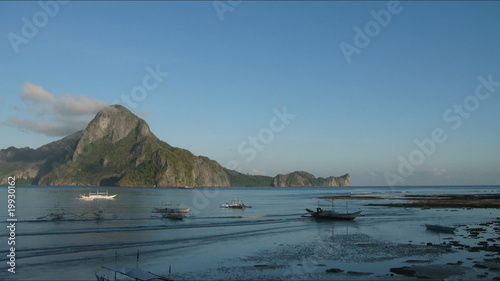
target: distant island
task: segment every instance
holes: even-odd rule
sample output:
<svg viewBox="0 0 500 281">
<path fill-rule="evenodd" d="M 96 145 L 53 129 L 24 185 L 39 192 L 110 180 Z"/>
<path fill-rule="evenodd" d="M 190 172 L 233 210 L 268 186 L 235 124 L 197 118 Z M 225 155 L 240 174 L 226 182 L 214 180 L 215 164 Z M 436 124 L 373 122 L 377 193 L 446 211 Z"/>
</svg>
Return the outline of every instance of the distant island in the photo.
<svg viewBox="0 0 500 281">
<path fill-rule="evenodd" d="M 60 186 L 112 186 L 135 187 L 186 187 L 271 186 L 281 187 L 298 186 L 350 186 L 350 178 L 348 174 L 340 177 L 317 178 L 309 173 L 300 171 L 274 177 L 244 174 L 224 168 L 215 161 L 203 156 L 196 156 L 187 150 L 171 146 L 158 138 L 151 132 L 147 123 L 122 106 L 114 105 L 101 109 L 85 129 L 36 149 L 11 147 L 0 150 L 0 184 L 7 184 L 8 176 L 16 176 L 17 184 Z"/>
</svg>

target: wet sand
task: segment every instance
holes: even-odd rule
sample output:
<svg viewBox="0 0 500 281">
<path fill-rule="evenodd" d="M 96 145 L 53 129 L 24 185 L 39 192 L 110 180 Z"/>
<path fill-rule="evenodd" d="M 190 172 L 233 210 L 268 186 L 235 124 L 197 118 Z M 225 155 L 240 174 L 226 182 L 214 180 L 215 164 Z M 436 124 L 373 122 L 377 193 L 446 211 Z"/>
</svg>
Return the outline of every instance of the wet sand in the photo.
<svg viewBox="0 0 500 281">
<path fill-rule="evenodd" d="M 224 266 L 204 273 L 203 277 L 210 279 L 215 276 L 226 276 L 230 279 L 238 280 L 253 279 L 280 280 L 411 280 L 418 279 L 441 280 L 500 280 L 500 217 L 495 220 L 483 223 L 464 225 L 456 225 L 455 233 L 437 233 L 442 239 L 440 243 L 422 242 L 394 243 L 377 239 L 365 233 L 323 235 L 321 239 L 299 244 L 278 244 L 274 249 L 262 250 L 256 254 L 244 257 L 234 262 L 234 266 Z M 320 199 L 394 201 L 399 199 L 399 202 L 368 203 L 364 206 L 374 206 L 416 208 L 451 208 L 444 211 L 456 208 L 464 209 L 481 208 L 500 208 L 500 194 L 478 194 L 456 195 L 444 194 L 442 195 L 406 195 L 395 197 L 357 196 L 344 196 L 322 197 Z"/>
<path fill-rule="evenodd" d="M 339 196 L 321 197 L 321 199 L 352 200 L 388 200 L 409 201 L 407 202 L 385 203 L 370 203 L 366 206 L 380 206 L 397 207 L 438 208 L 500 208 L 500 194 L 462 194 L 458 195 L 454 194 L 442 194 L 440 195 L 405 195 L 398 197 L 387 197 L 365 196 Z"/>
<path fill-rule="evenodd" d="M 380 241 L 367 234 L 356 233 L 352 234 L 338 234 L 332 233 L 324 236 L 319 240 L 298 244 L 277 244 L 275 248 L 258 251 L 256 254 L 234 260 L 233 266 L 222 266 L 197 275 L 196 278 L 211 279 L 221 276 L 231 280 L 246 280 L 250 279 L 267 280 L 411 280 L 418 279 L 441 280 L 500 280 L 500 219 L 482 224 L 457 227 L 457 235 L 451 234 L 444 234 L 443 242 L 439 244 L 428 243 L 424 244 L 404 243 L 395 243 L 384 241 Z M 190 275 L 176 277 L 191 279 Z"/>
</svg>

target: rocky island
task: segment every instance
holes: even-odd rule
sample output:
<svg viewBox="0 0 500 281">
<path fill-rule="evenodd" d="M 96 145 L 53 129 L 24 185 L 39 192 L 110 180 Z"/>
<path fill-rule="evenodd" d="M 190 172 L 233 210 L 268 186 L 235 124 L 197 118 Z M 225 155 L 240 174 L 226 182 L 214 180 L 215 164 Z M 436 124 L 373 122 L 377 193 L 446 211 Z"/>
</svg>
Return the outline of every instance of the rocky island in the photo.
<svg viewBox="0 0 500 281">
<path fill-rule="evenodd" d="M 174 147 L 156 137 L 151 131 L 147 123 L 122 106 L 112 105 L 101 110 L 88 125 L 85 129 L 36 149 L 10 147 L 0 151 L 0 184 L 5 184 L 9 176 L 16 176 L 19 184 L 62 186 L 132 186 L 155 187 L 182 187 L 186 186 L 201 187 L 250 186 L 348 186 L 351 182 L 348 174 L 341 177 L 318 178 L 306 172 L 296 172 L 286 175 L 279 175 L 275 177 L 248 175 L 224 168 L 215 161 L 203 156 L 197 156 L 185 149 Z"/>
<path fill-rule="evenodd" d="M 272 186 L 281 187 L 285 187 L 289 186 L 293 187 L 308 186 L 350 186 L 350 178 L 349 173 L 339 177 L 333 177 L 333 176 L 326 178 L 319 177 L 317 178 L 313 175 L 309 173 L 302 171 L 297 171 L 286 175 L 280 174 L 274 177 L 273 180 Z"/>
</svg>

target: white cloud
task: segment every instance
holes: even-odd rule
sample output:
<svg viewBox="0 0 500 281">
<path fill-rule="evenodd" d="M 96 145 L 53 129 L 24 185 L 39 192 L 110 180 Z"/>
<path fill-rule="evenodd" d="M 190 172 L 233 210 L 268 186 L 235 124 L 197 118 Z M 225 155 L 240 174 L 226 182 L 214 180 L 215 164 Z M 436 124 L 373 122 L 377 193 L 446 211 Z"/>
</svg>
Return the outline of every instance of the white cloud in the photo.
<svg viewBox="0 0 500 281">
<path fill-rule="evenodd" d="M 58 97 L 47 91 L 43 87 L 27 82 L 22 87 L 21 99 L 26 102 L 25 107 L 22 107 L 18 110 L 24 115 L 22 119 L 19 113 L 13 116 L 0 124 L 19 128 L 24 131 L 30 131 L 52 136 L 65 136 L 83 129 L 99 110 L 109 105 L 102 101 L 81 95 L 64 94 Z"/>
<path fill-rule="evenodd" d="M 40 86 L 33 84 L 29 82 L 26 82 L 22 87 L 22 93 L 21 97 L 23 100 L 44 101 L 48 101 L 53 103 L 57 101 L 54 96 L 54 95 L 48 92 Z"/>
<path fill-rule="evenodd" d="M 74 115 L 83 115 L 94 114 L 104 107 L 108 105 L 107 103 L 81 95 L 73 96 L 68 94 L 64 94 L 61 98 L 54 103 L 55 108 L 56 112 L 62 115 L 67 115 L 65 114 Z"/>
<path fill-rule="evenodd" d="M 48 136 L 65 136 L 76 132 L 84 128 L 88 123 L 88 121 L 82 120 L 67 120 L 64 122 L 48 122 L 44 120 L 37 121 L 27 120 L 22 120 L 18 115 L 14 115 L 7 121 L 2 123 L 11 126 L 16 127 L 23 131 L 30 131 L 39 133 L 44 134 Z"/>
</svg>

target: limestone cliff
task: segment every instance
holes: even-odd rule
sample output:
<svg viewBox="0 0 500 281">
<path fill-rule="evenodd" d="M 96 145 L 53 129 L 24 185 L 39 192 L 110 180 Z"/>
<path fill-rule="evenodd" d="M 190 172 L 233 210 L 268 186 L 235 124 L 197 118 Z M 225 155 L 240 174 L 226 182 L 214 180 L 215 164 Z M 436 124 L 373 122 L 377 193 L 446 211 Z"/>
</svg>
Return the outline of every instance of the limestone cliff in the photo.
<svg viewBox="0 0 500 281">
<path fill-rule="evenodd" d="M 350 178 L 349 173 L 339 177 L 333 177 L 333 176 L 326 178 L 321 177 L 317 178 L 313 175 L 309 173 L 302 171 L 297 171 L 292 173 L 284 175 L 285 174 L 280 174 L 274 177 L 273 180 L 272 186 L 279 187 L 285 187 L 289 186 L 294 187 L 320 186 L 350 186 Z"/>
<path fill-rule="evenodd" d="M 147 123 L 122 106 L 114 105 L 101 110 L 85 129 L 77 144 L 71 160 L 58 167 L 41 178 L 39 183 L 47 185 L 111 186 L 115 185 L 120 186 L 178 187 L 185 186 L 207 187 L 218 186 L 229 186 L 229 182 L 221 166 L 216 162 L 204 157 L 196 156 L 186 150 L 172 147 L 166 143 L 161 141 L 151 132 Z"/>
</svg>

